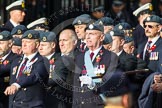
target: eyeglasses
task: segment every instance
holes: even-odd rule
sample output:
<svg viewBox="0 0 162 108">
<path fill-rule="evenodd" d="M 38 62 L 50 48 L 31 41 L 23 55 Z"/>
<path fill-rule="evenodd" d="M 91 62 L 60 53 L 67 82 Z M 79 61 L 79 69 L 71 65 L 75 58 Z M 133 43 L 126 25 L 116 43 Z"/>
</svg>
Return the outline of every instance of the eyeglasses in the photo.
<svg viewBox="0 0 162 108">
<path fill-rule="evenodd" d="M 144 28 L 147 28 L 145 27 L 151 28 L 151 29 L 156 27 L 160 25 L 151 26 L 153 25 L 144 25 Z"/>
</svg>

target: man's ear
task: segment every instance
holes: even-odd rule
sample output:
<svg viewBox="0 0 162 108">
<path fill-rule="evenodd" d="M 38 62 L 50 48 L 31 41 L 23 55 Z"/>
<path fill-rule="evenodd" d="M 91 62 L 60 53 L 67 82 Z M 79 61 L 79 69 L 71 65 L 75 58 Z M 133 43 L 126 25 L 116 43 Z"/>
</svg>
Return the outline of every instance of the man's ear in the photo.
<svg viewBox="0 0 162 108">
<path fill-rule="evenodd" d="M 119 40 L 121 41 L 121 46 L 123 46 L 125 42 L 125 40 L 123 39 Z"/>
</svg>

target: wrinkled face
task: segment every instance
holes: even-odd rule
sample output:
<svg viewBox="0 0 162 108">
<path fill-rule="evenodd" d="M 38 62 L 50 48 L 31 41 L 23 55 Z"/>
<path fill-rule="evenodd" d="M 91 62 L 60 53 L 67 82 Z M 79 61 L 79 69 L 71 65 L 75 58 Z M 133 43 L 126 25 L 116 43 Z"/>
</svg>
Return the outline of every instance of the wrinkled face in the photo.
<svg viewBox="0 0 162 108">
<path fill-rule="evenodd" d="M 61 53 L 66 54 L 70 53 L 75 47 L 76 43 L 70 34 L 65 33 L 61 33 L 59 39 L 59 45 L 61 52 Z"/>
<path fill-rule="evenodd" d="M 22 52 L 21 46 L 17 46 L 13 45 L 11 49 L 13 53 L 15 53 L 19 55 L 23 53 Z"/>
<path fill-rule="evenodd" d="M 24 21 L 25 13 L 24 11 L 18 10 L 14 10 L 10 12 L 11 20 L 12 18 L 15 22 L 19 23 Z"/>
<path fill-rule="evenodd" d="M 11 40 L 7 41 L 0 41 L 0 56 L 2 56 L 6 55 L 9 51 L 11 47 Z"/>
<path fill-rule="evenodd" d="M 159 34 L 160 30 L 160 27 L 158 23 L 152 22 L 146 22 L 144 26 L 145 30 L 145 32 L 146 36 L 150 38 L 154 37 Z"/>
<path fill-rule="evenodd" d="M 30 55 L 36 52 L 39 45 L 39 44 L 38 40 L 34 39 L 22 39 L 22 50 L 24 54 L 28 56 L 29 55 Z"/>
<path fill-rule="evenodd" d="M 104 39 L 104 36 L 102 32 L 97 30 L 86 30 L 86 44 L 89 49 L 93 51 L 94 50 L 100 47 L 101 44 Z"/>
<path fill-rule="evenodd" d="M 125 43 L 123 46 L 124 51 L 129 54 L 132 54 L 134 50 L 134 47 L 131 43 L 130 41 L 129 43 Z"/>
<path fill-rule="evenodd" d="M 78 39 L 84 40 L 85 38 L 86 33 L 85 32 L 86 25 L 84 24 L 80 25 L 74 25 L 75 31 L 78 37 Z"/>
<path fill-rule="evenodd" d="M 112 36 L 112 40 L 113 39 L 111 51 L 115 52 L 113 53 L 118 53 L 120 51 L 120 47 L 122 47 L 124 43 L 123 44 L 123 39 L 119 38 L 121 37 L 116 36 Z"/>
<path fill-rule="evenodd" d="M 55 43 L 53 42 L 40 42 L 40 44 L 38 50 L 40 54 L 40 55 L 45 56 L 47 56 L 53 53 L 55 48 Z M 47 51 L 47 49 L 48 49 L 48 50 Z"/>
</svg>

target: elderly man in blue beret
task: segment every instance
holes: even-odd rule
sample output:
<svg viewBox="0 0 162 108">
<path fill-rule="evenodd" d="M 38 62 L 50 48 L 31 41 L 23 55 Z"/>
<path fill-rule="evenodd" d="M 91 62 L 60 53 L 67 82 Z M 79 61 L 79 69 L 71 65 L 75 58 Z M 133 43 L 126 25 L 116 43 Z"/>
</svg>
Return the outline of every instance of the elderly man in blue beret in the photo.
<svg viewBox="0 0 162 108">
<path fill-rule="evenodd" d="M 47 83 L 48 79 L 48 73 L 45 67 L 43 58 L 40 55 L 37 51 L 39 44 L 39 31 L 29 30 L 23 34 L 22 41 L 22 47 L 23 55 L 15 60 L 12 64 L 11 66 L 11 70 L 10 75 L 11 75 L 10 80 L 10 86 L 7 87 L 4 93 L 6 94 L 4 95 L 9 95 L 10 100 L 9 107 L 10 108 L 19 108 L 17 107 L 24 108 L 33 108 L 31 107 L 43 108 L 45 107 L 44 102 L 45 93 L 44 89 L 44 85 Z"/>
<path fill-rule="evenodd" d="M 86 29 L 86 43 L 89 50 L 77 56 L 75 60 L 76 61 L 76 65 L 75 72 L 73 80 L 73 86 L 75 87 L 73 91 L 73 99 L 72 108 L 103 108 L 104 106 L 103 104 L 104 98 L 103 94 L 96 91 L 100 88 L 105 88 L 102 86 L 98 88 L 95 84 L 98 84 L 103 83 L 103 79 L 108 80 L 108 79 L 105 75 L 104 77 L 105 74 L 113 72 L 117 65 L 117 55 L 112 52 L 109 51 L 104 48 L 102 42 L 103 44 L 104 36 L 104 29 L 103 24 L 101 24 L 97 22 L 89 24 L 89 25 Z"/>
</svg>

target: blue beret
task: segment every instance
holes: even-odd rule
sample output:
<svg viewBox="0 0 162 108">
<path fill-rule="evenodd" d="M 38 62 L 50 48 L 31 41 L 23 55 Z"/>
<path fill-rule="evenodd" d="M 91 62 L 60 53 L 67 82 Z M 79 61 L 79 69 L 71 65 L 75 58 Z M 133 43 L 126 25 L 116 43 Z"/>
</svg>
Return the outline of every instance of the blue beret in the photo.
<svg viewBox="0 0 162 108">
<path fill-rule="evenodd" d="M 3 31 L 1 32 L 0 33 L 0 41 L 6 41 L 12 39 L 11 33 L 8 31 Z"/>
<path fill-rule="evenodd" d="M 22 40 L 20 38 L 16 37 L 15 37 L 11 40 L 13 40 L 13 45 L 17 46 L 21 46 L 22 44 Z"/>
<path fill-rule="evenodd" d="M 41 33 L 40 34 L 40 41 L 43 42 L 56 42 L 56 34 L 53 32 L 43 32 Z"/>
<path fill-rule="evenodd" d="M 98 21 L 102 21 L 103 25 L 106 26 L 113 25 L 113 21 L 114 22 L 112 18 L 108 17 L 103 17 L 99 19 L 98 20 Z"/>
<path fill-rule="evenodd" d="M 105 44 L 109 44 L 113 41 L 111 36 L 108 32 L 107 34 L 106 32 L 105 37 L 103 41 L 104 46 Z"/>
<path fill-rule="evenodd" d="M 124 35 L 124 31 L 119 29 L 115 29 L 112 31 L 110 31 L 110 35 L 112 36 L 116 36 L 120 37 L 124 39 L 125 38 Z"/>
<path fill-rule="evenodd" d="M 14 27 L 11 32 L 11 35 L 21 35 L 28 29 L 23 25 L 19 25 L 15 27 Z"/>
<path fill-rule="evenodd" d="M 29 39 L 39 39 L 40 36 L 38 31 L 32 30 L 28 30 L 23 34 L 22 39 L 24 38 Z"/>
<path fill-rule="evenodd" d="M 98 22 L 100 21 L 96 21 L 96 22 L 89 24 L 87 28 L 85 29 L 88 30 L 97 30 L 103 32 L 104 32 L 104 29 L 102 21 Z"/>
<path fill-rule="evenodd" d="M 72 24 L 73 25 L 87 24 L 90 23 L 91 19 L 90 15 L 86 14 L 83 14 L 81 15 L 77 17 L 76 17 Z"/>
<path fill-rule="evenodd" d="M 127 30 L 131 29 L 131 25 L 125 22 L 121 23 L 120 23 L 114 26 L 116 27 L 113 28 L 123 30 Z"/>
<path fill-rule="evenodd" d="M 145 22 L 155 22 L 161 24 L 161 18 L 159 16 L 155 15 L 150 15 L 152 16 L 147 16 L 149 17 L 145 18 L 144 23 L 145 25 Z"/>
<path fill-rule="evenodd" d="M 120 96 L 128 93 L 132 91 L 132 88 L 129 80 L 125 73 L 121 72 L 123 71 L 117 70 L 111 75 L 111 76 L 109 80 L 104 84 L 106 85 L 104 85 L 106 89 L 104 93 L 105 96 L 107 97 L 111 97 Z M 110 74 L 109 72 L 108 76 Z M 104 89 L 103 90 L 104 92 Z"/>
<path fill-rule="evenodd" d="M 92 12 L 100 11 L 104 12 L 105 11 L 103 6 L 98 6 L 94 7 L 94 8 Z"/>
<path fill-rule="evenodd" d="M 134 41 L 133 37 L 127 36 L 125 36 L 125 43 L 128 43 Z"/>
</svg>

